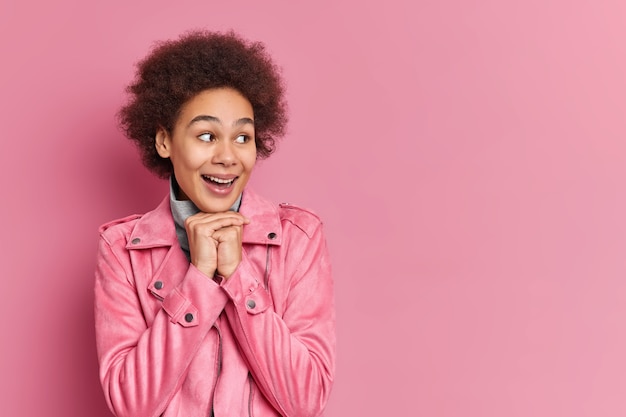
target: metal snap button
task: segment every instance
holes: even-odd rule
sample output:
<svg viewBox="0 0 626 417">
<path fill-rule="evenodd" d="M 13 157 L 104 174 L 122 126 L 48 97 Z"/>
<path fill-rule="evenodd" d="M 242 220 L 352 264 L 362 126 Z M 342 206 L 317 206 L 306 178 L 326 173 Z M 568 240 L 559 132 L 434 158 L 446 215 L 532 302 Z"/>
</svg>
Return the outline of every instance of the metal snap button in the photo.
<svg viewBox="0 0 626 417">
<path fill-rule="evenodd" d="M 254 300 L 248 300 L 246 304 L 249 309 L 254 309 L 256 306 L 256 304 Z"/>
<path fill-rule="evenodd" d="M 141 239 L 139 238 L 136 238 L 132 239 L 131 243 L 133 244 L 137 244 L 141 242 Z"/>
<path fill-rule="evenodd" d="M 154 283 L 154 287 L 158 290 L 162 289 L 163 287 L 163 282 L 161 281 L 157 281 Z"/>
<path fill-rule="evenodd" d="M 192 313 L 187 313 L 184 318 L 186 322 L 190 323 L 191 322 L 193 321 L 194 317 Z"/>
<path fill-rule="evenodd" d="M 268 238 L 272 240 L 276 238 L 277 236 L 277 234 L 273 232 L 270 232 L 267 236 Z"/>
</svg>

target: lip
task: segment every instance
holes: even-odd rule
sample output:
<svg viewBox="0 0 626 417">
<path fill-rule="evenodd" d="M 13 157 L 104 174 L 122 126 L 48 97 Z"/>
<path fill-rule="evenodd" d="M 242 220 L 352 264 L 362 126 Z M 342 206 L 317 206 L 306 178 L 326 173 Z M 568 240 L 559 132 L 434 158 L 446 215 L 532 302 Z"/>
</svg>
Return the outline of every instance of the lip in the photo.
<svg viewBox="0 0 626 417">
<path fill-rule="evenodd" d="M 221 197 L 225 197 L 229 195 L 235 188 L 235 186 L 239 178 L 237 175 L 223 175 L 203 174 L 201 178 L 207 190 L 213 195 Z M 204 177 L 210 177 L 217 178 L 221 180 L 232 181 L 227 187 L 221 186 L 214 182 L 205 180 Z"/>
<path fill-rule="evenodd" d="M 212 174 L 209 173 L 205 174 L 201 174 L 202 176 L 218 178 L 222 180 L 230 180 L 238 177 L 238 175 L 232 174 Z"/>
</svg>

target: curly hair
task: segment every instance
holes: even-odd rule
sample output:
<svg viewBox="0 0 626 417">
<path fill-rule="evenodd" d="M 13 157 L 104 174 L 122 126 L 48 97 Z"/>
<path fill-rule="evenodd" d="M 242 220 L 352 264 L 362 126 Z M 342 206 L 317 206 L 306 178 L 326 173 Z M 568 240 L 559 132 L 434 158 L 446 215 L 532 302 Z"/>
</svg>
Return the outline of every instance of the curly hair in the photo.
<svg viewBox="0 0 626 417">
<path fill-rule="evenodd" d="M 157 130 L 161 127 L 171 133 L 184 104 L 200 92 L 213 88 L 228 87 L 236 90 L 249 100 L 252 106 L 255 120 L 255 139 L 258 159 L 266 158 L 275 150 L 275 140 L 284 135 L 287 121 L 287 107 L 284 95 L 284 87 L 279 70 L 267 53 L 263 44 L 259 42 L 248 42 L 232 31 L 225 33 L 202 31 L 194 31 L 183 35 L 177 40 L 171 40 L 158 43 L 149 55 L 137 64 L 136 79 L 125 89 L 130 96 L 128 103 L 122 107 L 118 114 L 120 126 L 130 140 L 134 141 L 140 152 L 144 166 L 160 177 L 165 178 L 172 174 L 173 170 L 170 160 L 161 158 L 156 151 L 154 142 Z"/>
</svg>

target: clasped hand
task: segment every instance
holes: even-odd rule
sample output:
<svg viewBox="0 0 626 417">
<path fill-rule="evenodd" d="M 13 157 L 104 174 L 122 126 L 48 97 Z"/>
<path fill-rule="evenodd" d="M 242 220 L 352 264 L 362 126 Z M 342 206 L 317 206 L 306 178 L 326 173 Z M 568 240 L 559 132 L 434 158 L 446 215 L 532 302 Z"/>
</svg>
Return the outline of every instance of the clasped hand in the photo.
<svg viewBox="0 0 626 417">
<path fill-rule="evenodd" d="M 229 278 L 240 263 L 242 256 L 242 233 L 243 225 L 250 223 L 249 219 L 237 212 L 230 211 L 219 213 L 198 213 L 187 218 L 185 222 L 185 226 L 189 240 L 190 258 L 192 264 L 207 276 L 212 277 L 217 273 L 225 278 Z"/>
</svg>

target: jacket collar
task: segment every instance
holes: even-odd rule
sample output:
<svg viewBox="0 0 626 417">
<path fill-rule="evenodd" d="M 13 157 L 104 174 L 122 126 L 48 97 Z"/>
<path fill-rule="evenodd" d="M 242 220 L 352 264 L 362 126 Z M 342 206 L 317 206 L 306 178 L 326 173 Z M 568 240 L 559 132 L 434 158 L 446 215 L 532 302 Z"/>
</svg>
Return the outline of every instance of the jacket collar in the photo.
<svg viewBox="0 0 626 417">
<path fill-rule="evenodd" d="M 257 244 L 280 245 L 282 241 L 282 229 L 278 210 L 276 206 L 258 195 L 247 187 L 243 193 L 241 204 L 239 212 L 251 220 L 250 224 L 244 226 L 242 239 L 244 244 Z M 143 249 L 164 246 L 172 246 L 178 243 L 176 234 L 174 221 L 171 212 L 169 194 L 161 202 L 155 209 L 147 213 L 138 220 L 128 240 L 127 249 Z"/>
</svg>

